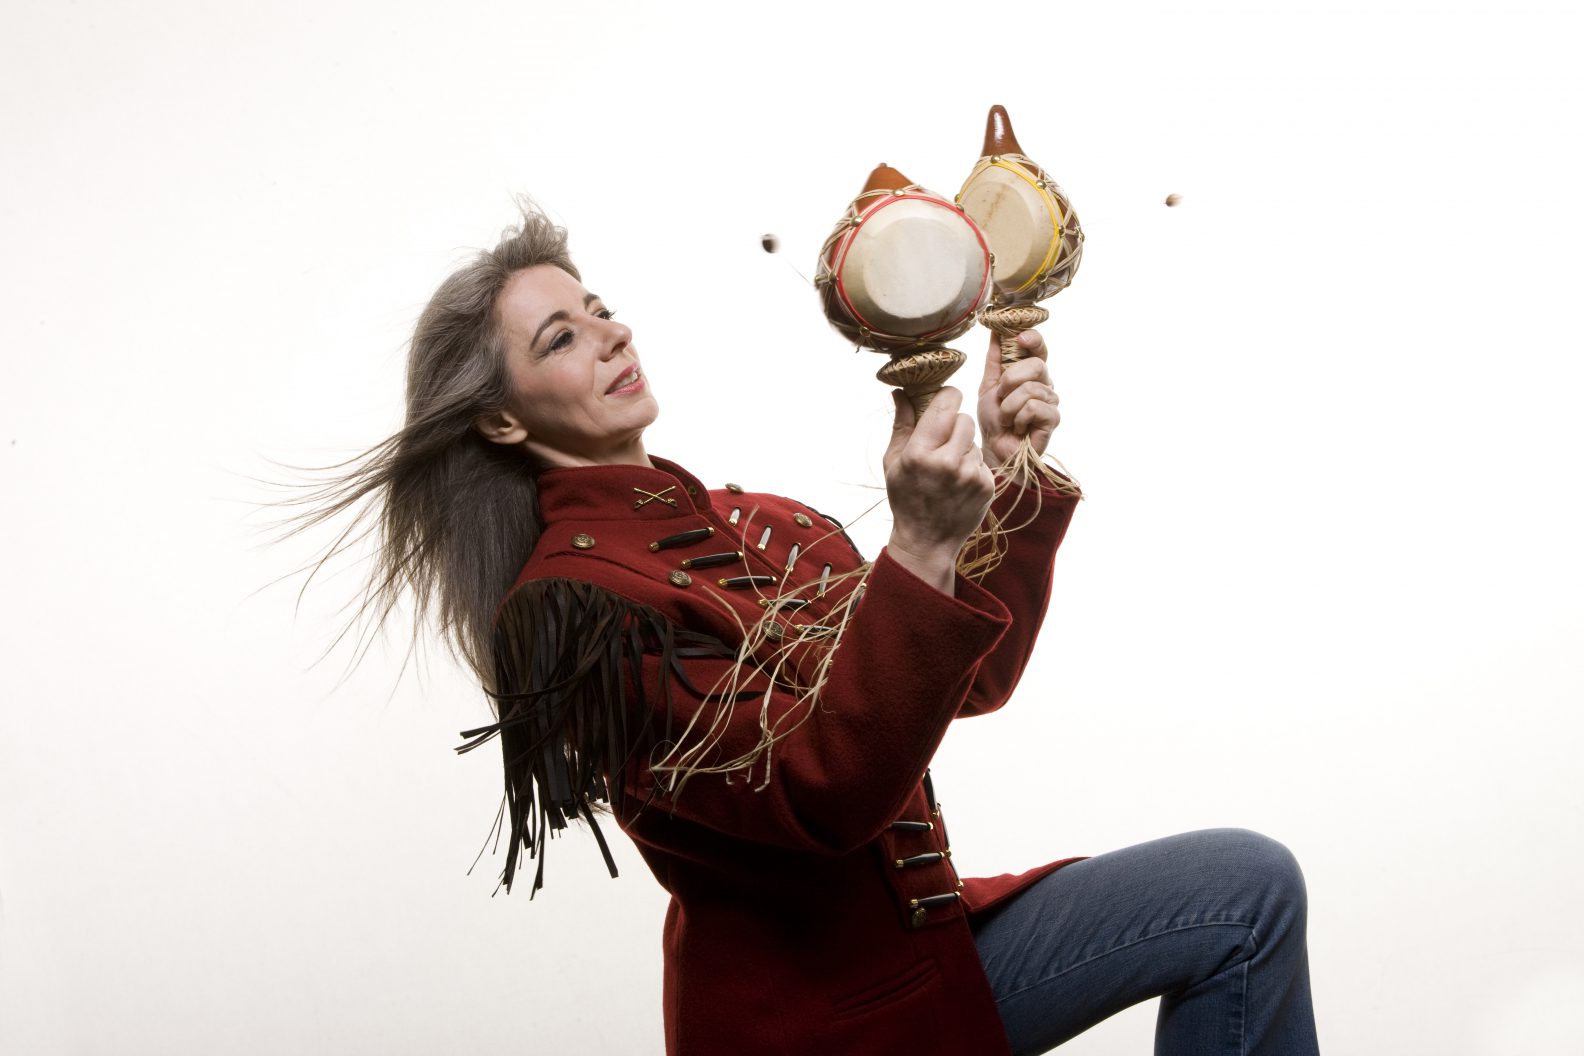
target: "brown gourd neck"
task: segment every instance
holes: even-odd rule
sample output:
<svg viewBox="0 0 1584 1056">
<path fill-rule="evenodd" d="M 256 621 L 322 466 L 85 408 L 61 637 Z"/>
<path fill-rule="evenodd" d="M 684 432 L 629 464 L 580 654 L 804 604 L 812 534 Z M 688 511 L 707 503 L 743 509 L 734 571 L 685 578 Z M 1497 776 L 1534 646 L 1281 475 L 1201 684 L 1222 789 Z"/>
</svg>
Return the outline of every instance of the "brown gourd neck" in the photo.
<svg viewBox="0 0 1584 1056">
<path fill-rule="evenodd" d="M 1009 116 L 1005 108 L 999 104 L 991 107 L 987 119 L 984 141 L 981 156 L 986 157 L 1007 154 L 1025 155 L 1015 136 Z"/>
</svg>

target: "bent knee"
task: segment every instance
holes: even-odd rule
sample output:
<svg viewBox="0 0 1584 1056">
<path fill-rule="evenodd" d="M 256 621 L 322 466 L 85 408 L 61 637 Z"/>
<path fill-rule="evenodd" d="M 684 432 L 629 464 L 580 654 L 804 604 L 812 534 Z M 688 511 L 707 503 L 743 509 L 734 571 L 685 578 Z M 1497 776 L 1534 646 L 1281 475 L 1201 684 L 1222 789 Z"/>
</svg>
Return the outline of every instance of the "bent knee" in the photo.
<svg viewBox="0 0 1584 1056">
<path fill-rule="evenodd" d="M 1273 905 L 1301 919 L 1306 911 L 1307 895 L 1304 877 L 1296 856 L 1281 842 L 1254 831 L 1236 828 L 1212 830 L 1218 856 L 1225 866 L 1235 871 L 1252 889 L 1261 893 Z"/>
</svg>

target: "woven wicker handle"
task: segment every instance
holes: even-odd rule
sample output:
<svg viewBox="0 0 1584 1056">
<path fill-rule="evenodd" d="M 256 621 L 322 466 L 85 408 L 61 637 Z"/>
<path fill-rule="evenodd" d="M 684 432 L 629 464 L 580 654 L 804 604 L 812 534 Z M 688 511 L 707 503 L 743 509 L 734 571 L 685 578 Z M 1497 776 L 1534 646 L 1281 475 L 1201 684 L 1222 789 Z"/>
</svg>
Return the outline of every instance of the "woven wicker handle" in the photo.
<svg viewBox="0 0 1584 1056">
<path fill-rule="evenodd" d="M 1015 305 L 986 309 L 981 316 L 984 324 L 998 336 L 1003 365 L 1009 365 L 1026 358 L 1029 354 L 1018 343 L 1018 335 L 1043 323 L 1050 317 L 1048 311 L 1036 305 Z"/>
</svg>

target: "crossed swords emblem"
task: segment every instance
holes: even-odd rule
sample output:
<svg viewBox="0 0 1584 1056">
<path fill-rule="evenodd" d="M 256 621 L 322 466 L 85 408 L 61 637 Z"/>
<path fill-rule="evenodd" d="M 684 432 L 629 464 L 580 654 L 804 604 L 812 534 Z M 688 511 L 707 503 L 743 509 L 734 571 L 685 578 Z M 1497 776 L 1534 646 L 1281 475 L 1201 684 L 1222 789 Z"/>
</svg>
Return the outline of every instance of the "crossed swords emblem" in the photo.
<svg viewBox="0 0 1584 1056">
<path fill-rule="evenodd" d="M 643 496 L 634 502 L 634 509 L 640 508 L 652 501 L 660 501 L 671 507 L 677 507 L 677 500 L 667 497 L 667 493 L 676 490 L 674 485 L 665 488 L 658 492 L 651 492 L 635 486 L 633 490 Z"/>
</svg>

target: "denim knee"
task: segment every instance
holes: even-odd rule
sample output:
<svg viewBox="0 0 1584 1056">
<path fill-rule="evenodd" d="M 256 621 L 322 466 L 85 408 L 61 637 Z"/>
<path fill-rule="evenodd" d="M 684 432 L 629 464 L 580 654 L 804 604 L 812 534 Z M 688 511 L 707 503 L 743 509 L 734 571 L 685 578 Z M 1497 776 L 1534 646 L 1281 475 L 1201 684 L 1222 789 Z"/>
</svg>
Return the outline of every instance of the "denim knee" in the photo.
<svg viewBox="0 0 1584 1056">
<path fill-rule="evenodd" d="M 1284 844 L 1260 833 L 1244 829 L 1210 830 L 1215 838 L 1217 857 L 1229 868 L 1234 870 L 1249 886 L 1269 915 L 1276 918 L 1282 926 L 1302 926 L 1306 916 L 1307 894 L 1302 870 L 1295 856 Z"/>
</svg>

